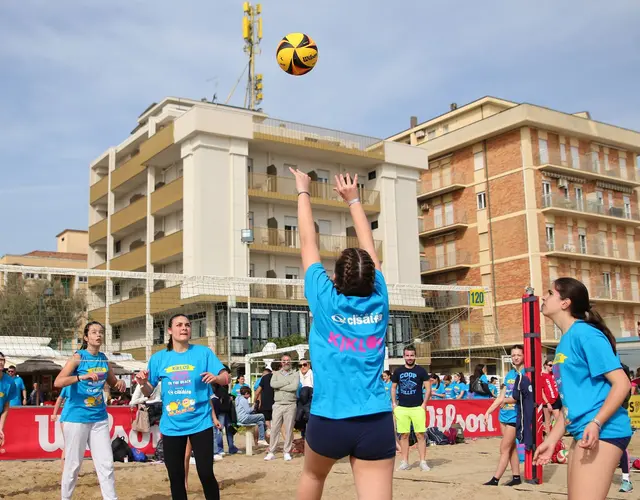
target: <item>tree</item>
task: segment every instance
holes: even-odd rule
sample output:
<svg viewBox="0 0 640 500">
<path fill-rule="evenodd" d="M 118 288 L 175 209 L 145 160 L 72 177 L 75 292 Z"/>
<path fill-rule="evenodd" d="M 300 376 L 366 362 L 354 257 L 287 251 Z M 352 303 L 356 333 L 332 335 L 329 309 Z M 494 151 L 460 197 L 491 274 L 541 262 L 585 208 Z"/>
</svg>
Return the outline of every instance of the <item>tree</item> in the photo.
<svg viewBox="0 0 640 500">
<path fill-rule="evenodd" d="M 5 287 L 0 289 L 0 336 L 51 337 L 51 347 L 58 347 L 61 340 L 69 340 L 76 336 L 82 322 L 86 319 L 87 307 L 85 292 L 80 290 L 76 291 L 70 289 L 69 282 L 65 278 L 50 280 L 26 280 L 16 273 L 12 273 Z"/>
</svg>

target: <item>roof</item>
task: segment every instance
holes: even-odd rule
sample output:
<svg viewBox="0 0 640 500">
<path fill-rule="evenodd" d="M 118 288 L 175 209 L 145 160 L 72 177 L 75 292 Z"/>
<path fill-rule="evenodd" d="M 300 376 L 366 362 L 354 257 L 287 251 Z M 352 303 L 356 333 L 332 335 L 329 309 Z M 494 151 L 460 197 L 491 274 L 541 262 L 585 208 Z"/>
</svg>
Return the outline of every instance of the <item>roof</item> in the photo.
<svg viewBox="0 0 640 500">
<path fill-rule="evenodd" d="M 56 238 L 61 235 L 68 232 L 81 233 L 88 233 L 88 231 L 86 230 L 69 229 L 67 229 L 69 228 L 65 229 L 56 235 Z"/>
<path fill-rule="evenodd" d="M 36 250 L 20 256 L 27 257 L 52 258 L 53 259 L 80 260 L 87 260 L 87 254 L 66 252 L 46 251 Z"/>
</svg>

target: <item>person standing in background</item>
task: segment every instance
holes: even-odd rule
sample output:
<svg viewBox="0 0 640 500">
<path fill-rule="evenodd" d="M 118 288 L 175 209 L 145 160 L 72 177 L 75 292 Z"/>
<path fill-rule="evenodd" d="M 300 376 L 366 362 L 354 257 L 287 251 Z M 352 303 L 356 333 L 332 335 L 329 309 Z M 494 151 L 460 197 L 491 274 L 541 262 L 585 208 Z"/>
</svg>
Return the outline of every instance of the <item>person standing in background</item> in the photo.
<svg viewBox="0 0 640 500">
<path fill-rule="evenodd" d="M 7 371 L 8 375 L 13 379 L 16 389 L 15 397 L 9 401 L 10 406 L 27 406 L 27 394 L 25 385 L 23 380 L 17 373 L 16 365 L 10 365 Z"/>
<path fill-rule="evenodd" d="M 10 409 L 10 400 L 15 397 L 17 390 L 15 386 L 15 383 L 12 377 L 4 373 L 5 356 L 0 351 L 0 447 L 4 444 L 5 439 L 4 430 L 5 423 Z"/>
</svg>

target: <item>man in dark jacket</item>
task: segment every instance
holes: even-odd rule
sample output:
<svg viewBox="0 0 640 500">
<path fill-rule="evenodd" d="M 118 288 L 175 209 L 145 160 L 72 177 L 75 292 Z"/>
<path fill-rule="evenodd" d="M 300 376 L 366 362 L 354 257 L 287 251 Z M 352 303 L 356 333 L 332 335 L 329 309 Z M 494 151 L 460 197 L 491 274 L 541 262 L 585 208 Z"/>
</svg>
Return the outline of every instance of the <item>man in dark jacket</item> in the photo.
<svg viewBox="0 0 640 500">
<path fill-rule="evenodd" d="M 235 405 L 232 400 L 229 391 L 229 385 L 225 386 L 214 384 L 213 388 L 215 396 L 214 400 L 214 407 L 217 417 L 225 432 L 227 440 L 228 452 L 231 455 L 238 453 L 239 449 L 235 446 L 233 438 L 234 430 L 232 426 L 236 423 L 235 412 Z M 217 443 L 217 449 L 221 455 L 224 454 L 222 436 L 221 432 L 216 435 Z M 231 372 L 226 366 L 224 371 Z"/>
</svg>

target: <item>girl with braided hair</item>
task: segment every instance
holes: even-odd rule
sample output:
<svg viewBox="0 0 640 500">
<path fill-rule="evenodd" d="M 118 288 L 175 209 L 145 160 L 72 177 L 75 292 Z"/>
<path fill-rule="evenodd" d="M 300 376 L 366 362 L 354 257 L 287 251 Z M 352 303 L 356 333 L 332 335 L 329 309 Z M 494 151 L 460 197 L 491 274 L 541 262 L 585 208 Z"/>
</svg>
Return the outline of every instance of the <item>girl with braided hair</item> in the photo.
<svg viewBox="0 0 640 500">
<path fill-rule="evenodd" d="M 346 248 L 336 263 L 333 278 L 329 278 L 321 263 L 311 205 L 309 176 L 298 170 L 291 169 L 298 193 L 298 222 L 303 266 L 305 273 L 305 293 L 313 318 L 309 339 L 311 361 L 314 367 L 314 392 L 306 434 L 305 459 L 297 495 L 298 500 L 320 499 L 326 477 L 337 460 L 349 457 L 354 477 L 358 498 L 370 500 L 391 500 L 393 469 L 396 450 L 391 404 L 380 376 L 384 363 L 386 330 L 389 316 L 389 303 L 387 290 L 368 221 L 359 198 L 357 176 L 335 176 L 335 189 L 349 206 L 358 239 L 359 248 Z"/>
</svg>

